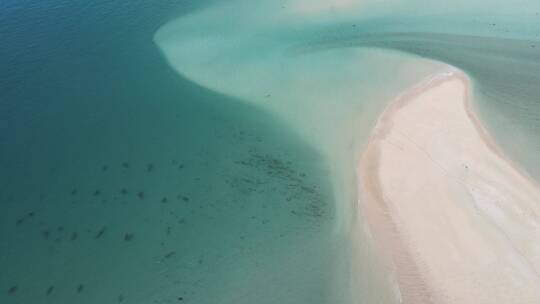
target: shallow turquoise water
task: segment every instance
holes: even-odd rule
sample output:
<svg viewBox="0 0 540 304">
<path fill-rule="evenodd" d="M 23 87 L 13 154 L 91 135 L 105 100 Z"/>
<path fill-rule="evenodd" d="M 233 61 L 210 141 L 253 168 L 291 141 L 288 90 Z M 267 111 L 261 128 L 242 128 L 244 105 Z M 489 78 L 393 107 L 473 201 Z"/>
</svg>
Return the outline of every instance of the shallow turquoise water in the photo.
<svg viewBox="0 0 540 304">
<path fill-rule="evenodd" d="M 151 39 L 156 29 L 173 16 L 199 8 L 202 3 L 136 3 L 121 1 L 112 3 L 11 1 L 1 3 L 1 27 L 8 30 L 2 37 L 1 59 L 0 180 L 2 185 L 0 223 L 0 303 L 215 303 L 216 299 L 226 302 L 286 303 L 327 301 L 331 295 L 327 287 L 342 240 L 330 238 L 328 232 L 333 216 L 332 189 L 321 156 L 269 114 L 246 106 L 233 99 L 204 89 L 179 76 L 168 67 Z"/>
<path fill-rule="evenodd" d="M 499 15 L 503 3 L 495 1 L 484 7 L 480 1 L 456 1 L 453 6 L 423 1 L 340 1 L 311 1 L 157 2 L 9 1 L 0 2 L 0 25 L 3 45 L 0 50 L 0 181 L 2 185 L 0 221 L 0 303 L 395 303 L 394 291 L 385 281 L 365 235 L 352 233 L 354 227 L 363 225 L 356 216 L 355 162 L 378 114 L 401 91 L 450 64 L 466 71 L 474 80 L 480 114 L 505 149 L 534 176 L 540 177 L 540 110 L 538 20 L 534 2 L 527 1 Z"/>
</svg>

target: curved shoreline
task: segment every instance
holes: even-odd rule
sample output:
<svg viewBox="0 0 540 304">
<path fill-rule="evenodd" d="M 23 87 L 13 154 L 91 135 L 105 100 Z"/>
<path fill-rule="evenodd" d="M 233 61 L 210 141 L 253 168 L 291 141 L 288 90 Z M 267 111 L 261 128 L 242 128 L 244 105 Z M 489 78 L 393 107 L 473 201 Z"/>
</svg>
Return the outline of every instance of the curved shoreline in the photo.
<svg viewBox="0 0 540 304">
<path fill-rule="evenodd" d="M 511 163 L 482 126 L 471 106 L 467 77 L 459 72 L 439 74 L 409 91 L 392 103 L 380 117 L 359 163 L 358 170 L 360 197 L 360 210 L 368 224 L 378 253 L 382 255 L 382 261 L 398 285 L 400 301 L 404 303 L 511 303 L 529 303 L 540 300 L 540 249 L 530 242 L 540 240 L 540 207 L 534 203 L 540 201 L 540 186 Z"/>
</svg>

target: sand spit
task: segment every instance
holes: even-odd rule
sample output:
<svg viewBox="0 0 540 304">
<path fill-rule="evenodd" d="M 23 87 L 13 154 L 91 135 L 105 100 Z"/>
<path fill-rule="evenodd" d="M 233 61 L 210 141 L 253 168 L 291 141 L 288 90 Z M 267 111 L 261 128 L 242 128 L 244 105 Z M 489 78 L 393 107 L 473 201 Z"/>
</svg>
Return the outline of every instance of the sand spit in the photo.
<svg viewBox="0 0 540 304">
<path fill-rule="evenodd" d="M 507 159 L 480 123 L 471 106 L 468 79 L 458 71 L 438 75 L 401 96 L 381 116 L 360 161 L 358 169 L 360 193 L 360 214 L 367 222 L 378 251 L 399 288 L 399 296 L 403 303 L 540 303 L 540 186 Z"/>
</svg>

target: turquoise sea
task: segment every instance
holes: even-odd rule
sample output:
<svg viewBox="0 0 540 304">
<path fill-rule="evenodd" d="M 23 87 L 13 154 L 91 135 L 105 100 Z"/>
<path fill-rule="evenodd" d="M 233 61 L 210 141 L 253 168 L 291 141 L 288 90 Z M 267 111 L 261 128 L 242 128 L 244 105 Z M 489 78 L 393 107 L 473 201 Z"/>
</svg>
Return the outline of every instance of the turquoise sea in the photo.
<svg viewBox="0 0 540 304">
<path fill-rule="evenodd" d="M 355 165 L 372 126 L 385 106 L 402 91 L 450 65 L 465 71 L 474 80 L 475 104 L 486 125 L 506 152 L 534 177 L 540 178 L 540 5 L 531 0 L 509 3 L 494 0 L 458 1 L 341 0 L 225 1 L 131 1 L 3 0 L 0 9 L 0 303 L 396 303 L 395 293 L 378 265 L 366 235 L 357 232 L 363 225 L 356 212 Z"/>
</svg>

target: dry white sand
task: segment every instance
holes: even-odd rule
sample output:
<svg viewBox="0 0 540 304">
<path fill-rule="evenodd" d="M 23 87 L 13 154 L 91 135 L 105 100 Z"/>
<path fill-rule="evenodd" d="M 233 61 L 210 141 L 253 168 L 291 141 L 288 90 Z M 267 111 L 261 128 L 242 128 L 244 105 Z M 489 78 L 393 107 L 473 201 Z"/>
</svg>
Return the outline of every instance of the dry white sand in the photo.
<svg viewBox="0 0 540 304">
<path fill-rule="evenodd" d="M 366 219 L 377 249 L 399 289 L 403 303 L 419 304 L 424 303 L 540 303 L 540 188 L 537 183 L 519 170 L 503 154 L 479 123 L 469 104 L 468 78 L 457 72 L 439 75 L 415 88 L 394 102 L 384 113 L 379 120 L 358 167 L 360 194 L 360 214 Z"/>
</svg>

